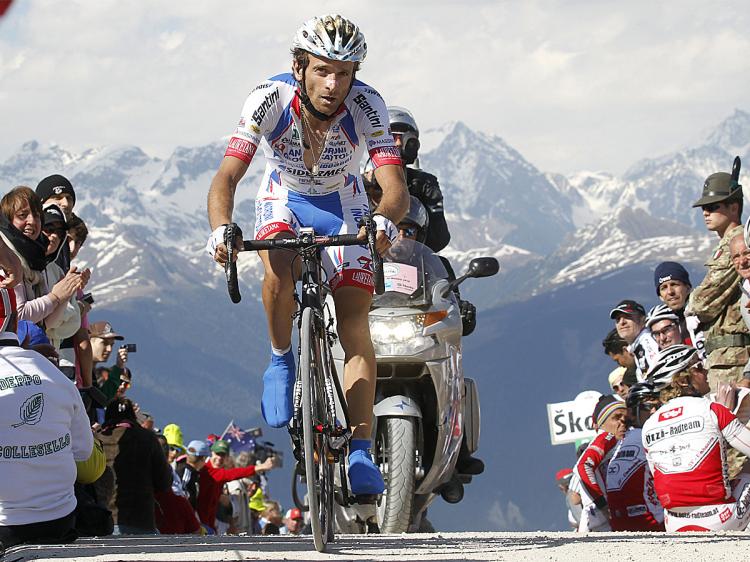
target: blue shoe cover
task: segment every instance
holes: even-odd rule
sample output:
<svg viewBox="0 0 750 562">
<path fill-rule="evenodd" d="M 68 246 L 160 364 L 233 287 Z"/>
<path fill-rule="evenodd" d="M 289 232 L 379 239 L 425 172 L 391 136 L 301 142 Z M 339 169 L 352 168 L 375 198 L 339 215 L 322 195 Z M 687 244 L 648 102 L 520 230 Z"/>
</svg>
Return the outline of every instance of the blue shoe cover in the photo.
<svg viewBox="0 0 750 562">
<path fill-rule="evenodd" d="M 270 363 L 263 376 L 264 388 L 261 403 L 262 414 L 265 420 L 271 427 L 278 428 L 283 427 L 288 424 L 293 415 L 293 393 L 295 378 L 295 362 L 292 349 L 282 356 L 273 355 Z"/>
<path fill-rule="evenodd" d="M 372 460 L 367 450 L 353 450 L 349 456 L 349 476 L 351 491 L 353 495 L 375 495 L 383 493 L 385 487 L 381 472 Z"/>
</svg>

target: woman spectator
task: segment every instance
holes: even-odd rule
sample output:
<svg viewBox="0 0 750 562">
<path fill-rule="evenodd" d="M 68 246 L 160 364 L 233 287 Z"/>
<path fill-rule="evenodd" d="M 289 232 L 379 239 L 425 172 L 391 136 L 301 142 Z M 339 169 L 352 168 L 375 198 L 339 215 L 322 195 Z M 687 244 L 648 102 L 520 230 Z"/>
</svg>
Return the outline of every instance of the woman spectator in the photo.
<svg viewBox="0 0 750 562">
<path fill-rule="evenodd" d="M 72 268 L 49 291 L 46 279 L 45 272 L 48 261 L 46 254 L 48 241 L 42 235 L 42 211 L 41 200 L 30 187 L 20 186 L 5 194 L 0 201 L 0 236 L 8 247 L 20 258 L 24 279 L 19 279 L 15 289 L 19 320 L 26 320 L 36 323 L 44 322 L 45 328 L 58 327 L 61 323 L 69 299 L 83 283 L 82 276 Z"/>
<path fill-rule="evenodd" d="M 665 526 L 667 531 L 745 530 L 750 519 L 750 475 L 742 472 L 734 482 L 728 478 L 727 449 L 732 447 L 750 456 L 750 432 L 725 406 L 707 399 L 709 391 L 708 374 L 695 348 L 683 345 L 674 345 L 662 351 L 656 359 L 648 378 L 661 390 L 660 399 L 664 404 L 645 422 L 642 432 L 643 445 L 647 451 L 647 459 L 653 473 L 657 495 L 665 510 Z"/>
</svg>

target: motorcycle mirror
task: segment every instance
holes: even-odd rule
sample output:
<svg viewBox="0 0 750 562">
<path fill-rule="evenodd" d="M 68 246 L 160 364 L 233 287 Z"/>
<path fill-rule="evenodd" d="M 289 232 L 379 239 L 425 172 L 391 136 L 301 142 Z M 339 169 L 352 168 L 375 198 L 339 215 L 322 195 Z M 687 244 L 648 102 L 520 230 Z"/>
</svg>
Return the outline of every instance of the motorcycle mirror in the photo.
<svg viewBox="0 0 750 562">
<path fill-rule="evenodd" d="M 466 276 L 475 278 L 488 277 L 497 274 L 499 270 L 499 264 L 497 259 L 493 257 L 479 257 L 471 260 L 468 271 Z"/>
</svg>

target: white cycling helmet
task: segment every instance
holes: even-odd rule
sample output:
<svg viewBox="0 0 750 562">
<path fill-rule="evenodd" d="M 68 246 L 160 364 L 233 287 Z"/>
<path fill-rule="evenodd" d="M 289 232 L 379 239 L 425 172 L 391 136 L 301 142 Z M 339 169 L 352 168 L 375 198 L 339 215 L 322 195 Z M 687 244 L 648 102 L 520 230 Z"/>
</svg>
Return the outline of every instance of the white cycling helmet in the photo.
<svg viewBox="0 0 750 562">
<path fill-rule="evenodd" d="M 317 56 L 339 61 L 361 62 L 366 58 L 367 48 L 364 36 L 355 24 L 339 15 L 333 14 L 322 16 L 316 16 L 305 22 L 297 31 L 292 44 L 292 50 L 301 49 Z"/>
<path fill-rule="evenodd" d="M 678 324 L 679 318 L 666 304 L 660 304 L 651 308 L 646 318 L 646 326 L 649 330 L 652 325 L 663 320 L 671 320 Z"/>
<path fill-rule="evenodd" d="M 388 106 L 389 122 L 392 130 L 402 132 L 405 130 L 410 130 L 416 133 L 417 138 L 419 135 L 419 130 L 415 119 L 412 114 L 408 109 L 398 106 Z"/>
<path fill-rule="evenodd" d="M 646 380 L 652 383 L 657 391 L 661 391 L 671 384 L 674 375 L 684 370 L 696 362 L 698 357 L 696 349 L 687 345 L 677 344 L 668 347 L 661 351 L 655 359 L 647 374 Z"/>
</svg>

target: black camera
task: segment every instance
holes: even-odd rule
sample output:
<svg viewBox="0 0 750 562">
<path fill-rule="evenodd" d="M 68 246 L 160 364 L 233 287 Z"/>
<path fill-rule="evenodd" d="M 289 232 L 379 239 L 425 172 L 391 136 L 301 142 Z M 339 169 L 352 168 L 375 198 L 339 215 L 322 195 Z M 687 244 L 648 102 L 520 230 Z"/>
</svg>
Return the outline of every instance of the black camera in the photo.
<svg viewBox="0 0 750 562">
<path fill-rule="evenodd" d="M 126 349 L 127 353 L 133 353 L 137 352 L 137 348 L 136 344 L 126 343 L 127 344 L 123 344 L 119 347 Z"/>
<path fill-rule="evenodd" d="M 83 295 L 80 300 L 91 305 L 95 302 L 91 292 L 90 294 L 90 292 Z"/>
</svg>

